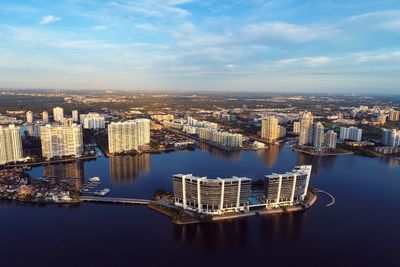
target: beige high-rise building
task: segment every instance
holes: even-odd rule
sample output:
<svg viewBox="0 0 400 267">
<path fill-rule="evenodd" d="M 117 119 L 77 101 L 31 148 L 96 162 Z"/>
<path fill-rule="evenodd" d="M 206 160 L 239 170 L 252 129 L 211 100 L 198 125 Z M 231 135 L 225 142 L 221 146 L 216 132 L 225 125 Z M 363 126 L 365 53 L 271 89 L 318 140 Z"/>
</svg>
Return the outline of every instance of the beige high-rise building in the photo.
<svg viewBox="0 0 400 267">
<path fill-rule="evenodd" d="M 53 118 L 55 122 L 61 122 L 64 118 L 64 112 L 63 108 L 59 107 L 55 107 L 57 108 L 53 108 Z"/>
<path fill-rule="evenodd" d="M 49 123 L 49 116 L 47 111 L 43 111 L 42 114 L 42 119 L 44 123 Z"/>
<path fill-rule="evenodd" d="M 300 126 L 299 141 L 299 145 L 304 145 L 313 143 L 313 115 L 309 112 L 305 112 L 304 114 L 303 112 L 300 122 Z"/>
<path fill-rule="evenodd" d="M 0 164 L 5 164 L 11 162 L 16 162 L 21 160 L 23 155 L 20 128 L 13 125 L 9 125 L 8 127 L 4 127 L 0 126 Z"/>
<path fill-rule="evenodd" d="M 392 121 L 399 121 L 400 119 L 400 111 L 395 110 L 391 110 L 389 114 L 389 120 Z"/>
<path fill-rule="evenodd" d="M 262 120 L 261 131 L 261 138 L 265 139 L 269 142 L 273 142 L 277 140 L 279 137 L 280 128 L 279 123 L 279 119 L 274 116 L 269 116 Z"/>
<path fill-rule="evenodd" d="M 321 122 L 317 122 L 314 126 L 314 135 L 313 146 L 318 149 L 320 149 L 324 147 L 324 127 Z"/>
<path fill-rule="evenodd" d="M 33 112 L 32 111 L 28 111 L 26 114 L 26 119 L 27 123 L 33 123 Z"/>
<path fill-rule="evenodd" d="M 78 122 L 79 120 L 79 114 L 78 110 L 73 110 L 72 113 L 72 118 L 73 122 Z"/>
<path fill-rule="evenodd" d="M 293 123 L 293 133 L 299 134 L 300 132 L 301 127 L 301 123 L 296 121 Z"/>
<path fill-rule="evenodd" d="M 47 125 L 40 128 L 41 141 L 42 147 L 42 156 L 48 160 L 54 157 L 71 156 L 78 157 L 82 155 L 83 151 L 83 147 L 82 130 L 81 125 L 74 124 L 70 126 L 55 126 Z"/>
<path fill-rule="evenodd" d="M 123 122 L 114 122 L 109 125 L 108 129 L 109 151 L 111 153 L 117 153 L 126 152 L 134 150 L 138 150 L 142 146 L 150 143 L 150 120 L 146 119 L 136 119 L 132 120 Z"/>
<path fill-rule="evenodd" d="M 383 114 L 380 114 L 379 116 L 378 114 L 377 121 L 379 124 L 385 124 L 387 119 L 387 115 Z"/>
<path fill-rule="evenodd" d="M 329 131 L 325 133 L 324 142 L 324 146 L 327 148 L 336 148 L 337 140 L 337 132 L 336 134 L 333 130 L 329 130 Z"/>
</svg>

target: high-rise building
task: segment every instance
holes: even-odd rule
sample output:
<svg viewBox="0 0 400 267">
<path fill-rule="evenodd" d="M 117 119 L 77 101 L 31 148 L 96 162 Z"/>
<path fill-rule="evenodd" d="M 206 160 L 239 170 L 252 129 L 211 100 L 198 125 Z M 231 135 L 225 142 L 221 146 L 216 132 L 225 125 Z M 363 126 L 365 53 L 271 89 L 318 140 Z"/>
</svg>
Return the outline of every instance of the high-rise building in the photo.
<svg viewBox="0 0 400 267">
<path fill-rule="evenodd" d="M 345 140 L 350 140 L 360 142 L 362 139 L 362 129 L 357 128 L 352 126 L 352 127 L 345 128 L 347 127 L 340 127 L 340 139 Z"/>
<path fill-rule="evenodd" d="M 21 160 L 23 155 L 20 128 L 13 125 L 9 125 L 8 127 L 4 127 L 0 126 L 0 165 L 5 164 L 11 162 L 16 162 Z"/>
<path fill-rule="evenodd" d="M 224 147 L 234 149 L 242 147 L 243 137 L 241 134 L 238 134 L 221 131 L 216 129 L 204 128 L 200 128 L 199 131 L 199 138 L 209 141 L 210 141 L 215 144 Z"/>
<path fill-rule="evenodd" d="M 48 124 L 48 125 L 41 127 L 40 130 L 42 150 L 42 156 L 48 160 L 54 157 L 71 156 L 77 157 L 81 156 L 83 152 L 83 148 L 82 129 L 81 125 L 73 124 L 70 126 L 52 126 Z"/>
<path fill-rule="evenodd" d="M 43 111 L 42 114 L 42 121 L 45 123 L 49 123 L 49 116 L 47 111 Z"/>
<path fill-rule="evenodd" d="M 293 133 L 298 134 L 300 133 L 301 125 L 301 123 L 296 121 L 293 123 Z"/>
<path fill-rule="evenodd" d="M 298 204 L 303 201 L 307 193 L 308 189 L 309 183 L 312 167 L 311 165 L 304 165 L 300 166 L 296 166 L 292 172 L 288 172 L 284 174 L 274 174 L 266 176 L 267 192 L 267 202 L 270 207 L 290 206 Z"/>
<path fill-rule="evenodd" d="M 175 201 L 175 205 L 186 209 L 206 214 L 221 214 L 234 211 L 243 211 L 249 205 L 251 189 L 251 179 L 243 177 L 209 179 L 206 177 L 197 177 L 190 174 L 178 174 L 173 176 L 173 189 Z"/>
<path fill-rule="evenodd" d="M 73 122 L 79 122 L 79 114 L 78 110 L 73 110 L 72 113 L 72 118 Z"/>
<path fill-rule="evenodd" d="M 392 129 L 383 129 L 382 138 L 382 143 L 387 146 L 393 147 L 397 147 L 400 146 L 400 130 Z"/>
<path fill-rule="evenodd" d="M 103 116 L 98 113 L 91 112 L 87 114 L 81 114 L 80 117 L 80 122 L 83 126 L 84 129 L 93 129 L 98 130 L 96 129 L 101 129 L 105 128 L 105 117 Z"/>
<path fill-rule="evenodd" d="M 389 114 L 389 120 L 392 121 L 399 121 L 400 119 L 400 111 L 395 110 L 391 110 Z"/>
<path fill-rule="evenodd" d="M 299 145 L 305 145 L 313 143 L 313 117 L 311 113 L 309 112 L 305 112 L 304 114 L 303 112 L 300 122 L 300 126 L 299 141 Z"/>
<path fill-rule="evenodd" d="M 111 153 L 118 153 L 127 152 L 140 149 L 143 146 L 150 143 L 150 120 L 146 119 L 137 119 L 123 122 L 114 122 L 109 125 L 108 129 L 109 151 Z"/>
<path fill-rule="evenodd" d="M 332 130 L 330 130 L 325 133 L 324 142 L 324 146 L 327 148 L 336 148 L 337 140 L 337 133 Z"/>
<path fill-rule="evenodd" d="M 387 119 L 387 115 L 385 114 L 380 114 L 379 116 L 378 114 L 377 121 L 379 124 L 385 124 Z"/>
<path fill-rule="evenodd" d="M 279 137 L 280 126 L 279 125 L 279 119 L 274 116 L 269 116 L 262 120 L 261 127 L 261 138 L 268 140 L 266 141 L 269 142 L 275 142 Z"/>
<path fill-rule="evenodd" d="M 27 123 L 33 123 L 33 112 L 32 111 L 28 111 L 26 114 L 26 119 Z"/>
<path fill-rule="evenodd" d="M 59 107 L 55 107 L 54 109 L 53 107 L 53 118 L 55 122 L 61 122 L 64 118 L 64 112 L 63 108 Z"/>
<path fill-rule="evenodd" d="M 324 127 L 321 122 L 317 122 L 314 126 L 314 135 L 313 146 L 318 149 L 322 149 L 324 146 Z"/>
</svg>

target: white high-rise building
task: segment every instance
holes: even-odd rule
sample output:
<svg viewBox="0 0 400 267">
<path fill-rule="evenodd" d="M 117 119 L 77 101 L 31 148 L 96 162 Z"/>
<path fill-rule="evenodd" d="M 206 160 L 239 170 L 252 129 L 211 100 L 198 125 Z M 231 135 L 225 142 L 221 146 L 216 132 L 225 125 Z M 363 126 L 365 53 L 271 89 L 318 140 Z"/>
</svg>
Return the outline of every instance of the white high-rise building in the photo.
<svg viewBox="0 0 400 267">
<path fill-rule="evenodd" d="M 218 129 L 200 128 L 199 131 L 199 138 L 209 141 L 219 146 L 220 146 L 231 149 L 236 149 L 242 147 L 243 137 L 241 134 L 237 134 L 216 130 Z"/>
<path fill-rule="evenodd" d="M 392 147 L 399 147 L 400 145 L 400 130 L 392 129 L 383 129 L 382 141 L 384 145 Z"/>
<path fill-rule="evenodd" d="M 80 122 L 83 126 L 84 129 L 101 129 L 105 128 L 105 118 L 104 116 L 97 113 L 91 112 L 87 114 L 81 114 L 80 117 Z"/>
<path fill-rule="evenodd" d="M 33 112 L 32 111 L 28 111 L 26 114 L 26 119 L 27 123 L 33 123 Z"/>
<path fill-rule="evenodd" d="M 307 194 L 312 167 L 311 165 L 303 165 L 301 166 L 296 166 L 292 172 L 288 172 L 284 174 L 278 174 L 274 173 L 266 176 L 267 190 L 267 202 L 269 207 L 292 206 L 298 204 L 303 201 Z"/>
<path fill-rule="evenodd" d="M 300 145 L 305 145 L 313 143 L 313 117 L 311 113 L 309 112 L 305 112 L 302 116 L 300 122 L 299 144 Z"/>
<path fill-rule="evenodd" d="M 275 142 L 279 137 L 280 128 L 279 123 L 279 119 L 274 116 L 269 116 L 262 120 L 261 125 L 261 138 L 268 140 L 266 141 L 269 142 Z"/>
<path fill-rule="evenodd" d="M 112 122 L 108 127 L 109 153 L 117 153 L 128 152 L 134 150 L 138 150 L 142 146 L 150 143 L 150 120 L 146 119 L 137 119 L 123 122 Z"/>
<path fill-rule="evenodd" d="M 293 123 L 293 133 L 299 134 L 300 132 L 301 127 L 301 123 L 296 121 Z"/>
<path fill-rule="evenodd" d="M 332 130 L 329 130 L 329 131 L 325 133 L 324 142 L 324 146 L 327 148 L 336 148 L 337 140 L 337 133 Z"/>
<path fill-rule="evenodd" d="M 72 113 L 72 118 L 73 122 L 78 122 L 79 120 L 79 114 L 78 110 L 73 110 Z"/>
<path fill-rule="evenodd" d="M 20 128 L 13 125 L 9 125 L 8 127 L 4 127 L 0 126 L 0 165 L 5 164 L 11 162 L 16 162 L 21 160 L 23 155 Z"/>
<path fill-rule="evenodd" d="M 61 122 L 64 118 L 64 112 L 63 108 L 59 107 L 55 107 L 57 108 L 53 108 L 53 118 L 55 122 Z"/>
<path fill-rule="evenodd" d="M 47 111 L 43 111 L 42 114 L 42 121 L 45 123 L 49 123 L 49 116 Z"/>
<path fill-rule="evenodd" d="M 318 149 L 320 149 L 324 147 L 324 127 L 321 122 L 317 122 L 314 126 L 314 135 L 313 146 Z"/>
<path fill-rule="evenodd" d="M 340 127 L 340 139 L 345 140 L 350 140 L 360 142 L 362 139 L 362 129 L 357 128 L 352 126 L 352 127 L 345 128 L 347 127 Z"/>
<path fill-rule="evenodd" d="M 49 124 L 40 128 L 40 132 L 42 149 L 42 156 L 48 160 L 54 157 L 71 156 L 77 157 L 81 156 L 83 152 L 83 148 L 82 129 L 81 125 L 73 124 L 69 126 L 51 126 Z"/>
</svg>

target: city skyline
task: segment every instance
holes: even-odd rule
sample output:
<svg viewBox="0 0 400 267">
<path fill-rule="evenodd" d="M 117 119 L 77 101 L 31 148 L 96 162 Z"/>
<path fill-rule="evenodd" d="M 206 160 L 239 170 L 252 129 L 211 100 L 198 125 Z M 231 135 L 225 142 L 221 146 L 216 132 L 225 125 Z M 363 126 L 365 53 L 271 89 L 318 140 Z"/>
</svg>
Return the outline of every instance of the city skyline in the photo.
<svg viewBox="0 0 400 267">
<path fill-rule="evenodd" d="M 343 2 L 329 1 L 317 2 L 295 1 L 231 1 L 227 2 L 178 0 L 164 1 L 66 1 L 46 1 L 3 1 L 0 6 L 0 64 L 2 87 L 11 88 L 137 90 L 238 91 L 356 93 L 398 93 L 400 58 L 400 20 L 400 4 L 395 1 L 365 1 L 361 4 L 354 1 Z"/>
</svg>

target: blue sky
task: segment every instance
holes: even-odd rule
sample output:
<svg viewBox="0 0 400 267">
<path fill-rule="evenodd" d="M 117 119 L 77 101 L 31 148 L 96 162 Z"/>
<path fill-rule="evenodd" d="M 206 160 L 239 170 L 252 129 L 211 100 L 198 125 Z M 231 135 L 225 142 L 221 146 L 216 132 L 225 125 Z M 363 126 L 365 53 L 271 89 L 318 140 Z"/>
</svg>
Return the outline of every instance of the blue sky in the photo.
<svg viewBox="0 0 400 267">
<path fill-rule="evenodd" d="M 400 93 L 400 1 L 338 0 L 313 1 L 211 0 L 144 0 L 140 1 L 128 0 L 101 1 L 89 0 L 1 0 L 0 5 L 0 88 L 116 89 L 149 90 L 179 90 L 297 92 L 353 92 Z"/>
</svg>

